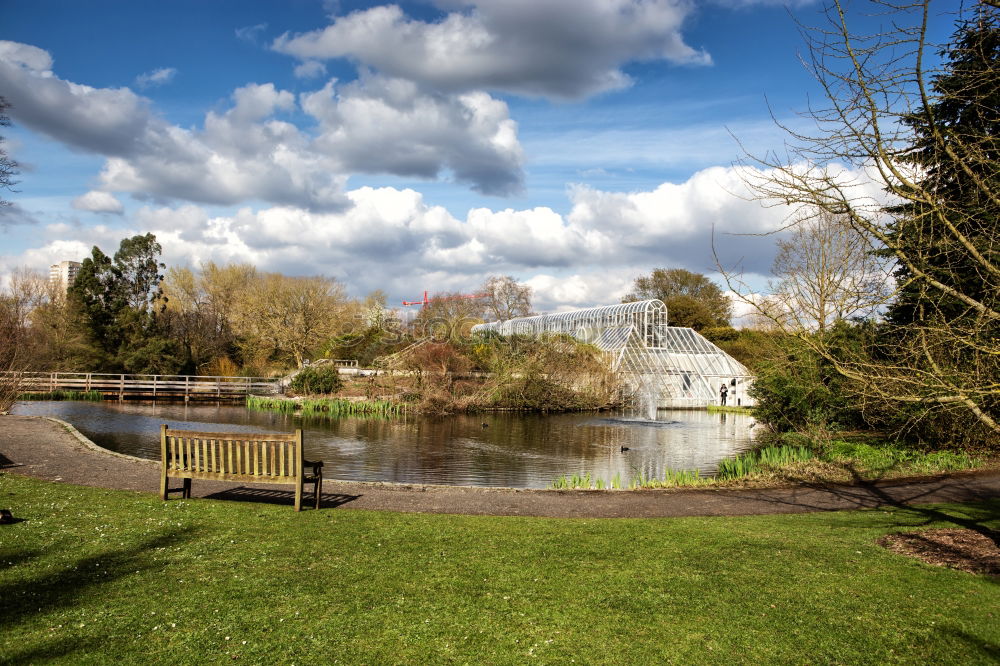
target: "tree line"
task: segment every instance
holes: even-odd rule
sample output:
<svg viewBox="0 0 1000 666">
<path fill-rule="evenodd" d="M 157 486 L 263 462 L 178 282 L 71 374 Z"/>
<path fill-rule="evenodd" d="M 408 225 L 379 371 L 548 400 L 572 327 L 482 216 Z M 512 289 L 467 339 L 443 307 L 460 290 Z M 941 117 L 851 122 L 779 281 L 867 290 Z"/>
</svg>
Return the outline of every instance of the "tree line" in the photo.
<svg viewBox="0 0 1000 666">
<path fill-rule="evenodd" d="M 197 268 L 165 266 L 160 259 L 163 248 L 152 233 L 124 239 L 112 256 L 95 246 L 68 290 L 49 281 L 45 275 L 25 269 L 14 270 L 0 299 L 0 327 L 10 345 L 4 344 L 4 367 L 46 371 L 85 371 L 148 374 L 268 374 L 303 366 L 308 360 L 325 357 L 355 359 L 365 365 L 427 336 L 449 337 L 460 334 L 486 318 L 522 316 L 531 313 L 531 290 L 508 276 L 490 276 L 471 299 L 440 292 L 408 322 L 401 321 L 380 290 L 361 298 L 349 298 L 343 285 L 333 278 L 318 276 L 296 277 L 259 270 L 251 264 L 206 263 Z"/>
</svg>

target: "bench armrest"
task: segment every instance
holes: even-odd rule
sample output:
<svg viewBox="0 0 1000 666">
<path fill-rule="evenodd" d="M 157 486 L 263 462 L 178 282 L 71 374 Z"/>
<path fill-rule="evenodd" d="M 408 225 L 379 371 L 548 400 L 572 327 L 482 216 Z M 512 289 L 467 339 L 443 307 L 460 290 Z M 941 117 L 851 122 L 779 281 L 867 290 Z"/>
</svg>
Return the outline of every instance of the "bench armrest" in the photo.
<svg viewBox="0 0 1000 666">
<path fill-rule="evenodd" d="M 303 459 L 303 467 L 313 467 L 313 475 L 318 475 L 323 467 L 325 462 L 321 461 L 311 461 Z"/>
</svg>

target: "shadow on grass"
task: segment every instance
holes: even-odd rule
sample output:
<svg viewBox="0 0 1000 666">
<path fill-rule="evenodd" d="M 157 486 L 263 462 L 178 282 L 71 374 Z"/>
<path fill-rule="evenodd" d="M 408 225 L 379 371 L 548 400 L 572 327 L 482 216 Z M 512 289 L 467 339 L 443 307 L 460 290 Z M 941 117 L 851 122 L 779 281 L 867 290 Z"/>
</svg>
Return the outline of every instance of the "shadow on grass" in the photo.
<svg viewBox="0 0 1000 666">
<path fill-rule="evenodd" d="M 77 559 L 56 572 L 42 572 L 0 585 L 0 616 L 4 633 L 10 634 L 15 626 L 33 616 L 73 605 L 81 598 L 94 595 L 96 588 L 124 577 L 165 565 L 155 561 L 151 556 L 158 549 L 191 541 L 196 533 L 192 527 L 172 530 L 125 549 L 105 552 Z M 0 663 L 25 663 L 39 659 L 54 659 L 80 649 L 84 649 L 93 642 L 77 638 L 65 638 L 25 647 L 23 651 L 2 655 Z M 42 551 L 31 551 L 23 553 L 5 556 L 5 560 L 23 564 L 42 555 Z"/>
<path fill-rule="evenodd" d="M 24 550 L 26 551 L 14 552 L 0 551 L 0 570 L 14 567 L 43 554 L 44 551 L 38 550 Z"/>
<path fill-rule="evenodd" d="M 840 464 L 851 477 L 853 485 L 830 486 L 795 478 L 790 479 L 809 491 L 806 495 L 799 493 L 760 493 L 756 499 L 816 511 L 891 508 L 907 512 L 915 520 L 904 527 L 919 528 L 942 523 L 979 533 L 1000 547 L 1000 531 L 986 524 L 1000 519 L 1000 503 L 993 506 L 983 505 L 979 517 L 959 516 L 927 506 L 932 503 L 947 502 L 965 503 L 972 502 L 984 502 L 998 498 L 997 490 L 986 485 L 976 487 L 974 478 L 968 479 L 966 483 L 955 483 L 954 477 L 939 477 L 930 481 L 910 482 L 865 479 L 855 466 L 849 463 Z M 956 556 L 967 556 L 962 550 L 937 543 L 936 548 L 947 550 Z M 1000 579 L 992 576 L 987 579 L 1000 584 Z M 896 527 L 901 527 L 897 517 L 892 524 Z M 991 649 L 997 650 L 993 644 L 984 644 Z"/>
<path fill-rule="evenodd" d="M 0 664 L 25 664 L 45 662 L 59 659 L 75 653 L 83 655 L 92 650 L 96 650 L 107 641 L 95 639 L 71 638 L 61 638 L 63 639 L 50 640 L 30 649 L 25 649 L 0 656 Z"/>
<path fill-rule="evenodd" d="M 890 508 L 905 510 L 915 517 L 921 518 L 910 527 L 922 527 L 941 522 L 979 533 L 1000 546 L 1000 530 L 989 527 L 985 522 L 1000 519 L 1000 509 L 988 509 L 981 519 L 961 517 L 926 506 L 932 503 L 952 502 L 957 503 L 982 502 L 1000 497 L 996 489 L 988 486 L 975 486 L 975 477 L 969 478 L 966 483 L 956 483 L 954 477 L 944 477 L 916 482 L 866 479 L 855 466 L 849 463 L 841 463 L 842 468 L 852 477 L 853 485 L 826 485 L 795 478 L 789 479 L 810 492 L 806 495 L 796 492 L 759 492 L 755 498 L 763 501 L 815 511 Z"/>
<path fill-rule="evenodd" d="M 244 487 L 238 487 L 209 494 L 204 496 L 207 499 L 274 504 L 281 504 L 290 506 L 294 505 L 294 491 L 290 490 L 267 489 Z M 356 495 L 323 493 L 320 497 L 320 508 L 333 508 L 341 506 L 357 499 L 362 496 Z M 313 499 L 311 493 L 306 492 L 303 497 L 303 508 L 313 508 Z"/>
<path fill-rule="evenodd" d="M 997 644 L 983 639 L 956 628 L 950 627 L 941 627 L 937 633 L 964 643 L 964 647 L 962 655 L 964 661 L 968 663 L 978 662 L 981 658 L 983 663 L 1000 663 L 1000 648 Z"/>
</svg>

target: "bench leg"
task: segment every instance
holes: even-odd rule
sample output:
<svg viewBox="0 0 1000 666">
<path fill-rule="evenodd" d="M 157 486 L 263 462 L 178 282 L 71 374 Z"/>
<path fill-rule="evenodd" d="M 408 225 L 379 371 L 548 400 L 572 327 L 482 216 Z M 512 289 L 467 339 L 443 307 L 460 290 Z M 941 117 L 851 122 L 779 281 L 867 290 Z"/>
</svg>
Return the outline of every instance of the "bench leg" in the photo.
<svg viewBox="0 0 1000 666">
<path fill-rule="evenodd" d="M 322 474 L 317 479 L 314 485 L 314 493 L 315 509 L 318 510 L 320 506 L 322 487 Z"/>
<path fill-rule="evenodd" d="M 303 482 L 301 474 L 296 481 L 296 485 L 294 503 L 294 511 L 301 511 L 301 505 L 303 490 Z"/>
<path fill-rule="evenodd" d="M 160 487 L 160 495 L 162 501 L 166 501 L 168 492 L 167 485 L 167 475 L 165 467 L 161 472 Z"/>
<path fill-rule="evenodd" d="M 189 478 L 185 478 L 183 481 L 183 494 L 182 496 L 186 499 L 190 499 L 191 495 L 191 484 L 192 480 Z"/>
</svg>

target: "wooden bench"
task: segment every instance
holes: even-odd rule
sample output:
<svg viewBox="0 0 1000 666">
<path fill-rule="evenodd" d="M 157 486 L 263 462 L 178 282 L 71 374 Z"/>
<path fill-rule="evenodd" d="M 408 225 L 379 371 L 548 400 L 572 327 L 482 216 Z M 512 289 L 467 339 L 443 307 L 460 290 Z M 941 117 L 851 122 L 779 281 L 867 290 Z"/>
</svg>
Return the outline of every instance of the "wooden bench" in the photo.
<svg viewBox="0 0 1000 666">
<path fill-rule="evenodd" d="M 309 461 L 304 459 L 302 430 L 298 428 L 294 434 L 276 433 L 226 433 L 171 430 L 164 423 L 161 427 L 161 498 L 165 501 L 169 493 L 181 491 L 183 498 L 191 498 L 191 479 L 272 484 L 287 484 L 295 486 L 294 510 L 300 511 L 304 484 L 313 484 L 315 508 L 318 510 L 322 488 L 322 461 Z M 182 488 L 168 488 L 168 478 L 183 478 Z"/>
</svg>

